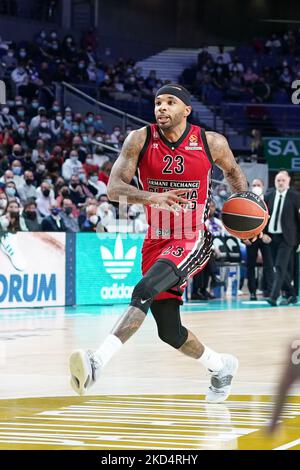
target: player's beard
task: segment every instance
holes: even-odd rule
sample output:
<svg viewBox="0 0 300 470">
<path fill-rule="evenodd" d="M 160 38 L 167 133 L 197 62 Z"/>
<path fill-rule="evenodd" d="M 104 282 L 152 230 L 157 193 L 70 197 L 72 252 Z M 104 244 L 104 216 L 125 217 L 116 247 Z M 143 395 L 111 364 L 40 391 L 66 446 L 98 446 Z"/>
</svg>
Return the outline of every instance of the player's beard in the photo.
<svg viewBox="0 0 300 470">
<path fill-rule="evenodd" d="M 158 121 L 157 122 L 158 127 L 162 130 L 165 131 L 170 131 L 173 129 L 182 122 L 183 118 L 183 114 L 181 113 L 177 113 L 172 117 L 170 116 L 168 121 L 165 123 L 163 123 L 163 124 Z"/>
</svg>

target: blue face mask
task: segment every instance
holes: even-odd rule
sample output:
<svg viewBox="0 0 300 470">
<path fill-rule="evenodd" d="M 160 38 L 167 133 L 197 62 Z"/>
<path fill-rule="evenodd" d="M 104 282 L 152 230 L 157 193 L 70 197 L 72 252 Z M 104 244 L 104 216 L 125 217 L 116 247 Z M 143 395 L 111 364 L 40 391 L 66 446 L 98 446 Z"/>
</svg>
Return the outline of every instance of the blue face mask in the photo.
<svg viewBox="0 0 300 470">
<path fill-rule="evenodd" d="M 72 129 L 73 129 L 74 132 L 78 132 L 79 130 L 79 126 L 77 125 L 73 125 Z"/>
<path fill-rule="evenodd" d="M 16 193 L 16 190 L 13 188 L 10 187 L 6 188 L 6 193 L 8 197 L 14 197 Z"/>
<path fill-rule="evenodd" d="M 86 121 L 88 124 L 92 124 L 94 121 L 93 116 L 92 118 L 91 116 L 87 118 Z"/>
<path fill-rule="evenodd" d="M 22 168 L 20 167 L 13 167 L 12 170 L 14 175 L 21 175 L 22 171 Z"/>
<path fill-rule="evenodd" d="M 31 106 L 33 107 L 31 108 L 37 109 L 39 107 L 39 103 L 37 102 L 32 102 Z"/>
<path fill-rule="evenodd" d="M 61 209 L 59 208 L 55 208 L 51 209 L 51 211 L 52 215 L 57 216 L 61 211 Z"/>
</svg>

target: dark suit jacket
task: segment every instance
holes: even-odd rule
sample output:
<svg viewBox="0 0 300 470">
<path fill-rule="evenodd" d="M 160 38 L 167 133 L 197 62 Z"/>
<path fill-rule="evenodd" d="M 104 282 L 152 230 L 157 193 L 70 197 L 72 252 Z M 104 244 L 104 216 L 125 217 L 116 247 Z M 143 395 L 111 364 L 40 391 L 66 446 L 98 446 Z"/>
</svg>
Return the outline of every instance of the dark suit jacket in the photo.
<svg viewBox="0 0 300 470">
<path fill-rule="evenodd" d="M 300 193 L 292 189 L 288 189 L 283 206 L 281 219 L 282 231 L 285 242 L 290 246 L 297 246 L 300 242 Z M 276 192 L 275 188 L 271 190 L 271 191 L 267 193 L 264 199 L 268 207 L 270 215 L 270 219 L 273 212 L 274 203 Z M 268 231 L 269 222 L 266 228 L 266 233 Z M 272 237 L 272 234 L 269 235 Z"/>
<path fill-rule="evenodd" d="M 55 219 L 51 216 L 47 216 L 42 220 L 41 225 L 42 231 L 47 232 L 66 232 L 68 231 L 62 219 L 60 219 L 60 227 L 57 225 Z"/>
</svg>

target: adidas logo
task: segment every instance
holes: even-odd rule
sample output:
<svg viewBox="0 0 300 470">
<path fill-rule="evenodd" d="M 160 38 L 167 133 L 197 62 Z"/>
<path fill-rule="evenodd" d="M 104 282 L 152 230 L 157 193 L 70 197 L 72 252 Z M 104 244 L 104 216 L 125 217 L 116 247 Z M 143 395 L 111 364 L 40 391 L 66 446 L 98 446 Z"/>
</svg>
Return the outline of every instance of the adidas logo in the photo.
<svg viewBox="0 0 300 470">
<path fill-rule="evenodd" d="M 135 246 L 129 249 L 124 257 L 124 249 L 122 239 L 119 233 L 115 241 L 114 254 L 112 254 L 108 248 L 104 246 L 100 246 L 100 251 L 103 261 L 104 266 L 107 273 L 114 279 L 125 279 L 132 270 L 134 265 L 134 261 L 136 257 L 137 247 Z"/>
</svg>

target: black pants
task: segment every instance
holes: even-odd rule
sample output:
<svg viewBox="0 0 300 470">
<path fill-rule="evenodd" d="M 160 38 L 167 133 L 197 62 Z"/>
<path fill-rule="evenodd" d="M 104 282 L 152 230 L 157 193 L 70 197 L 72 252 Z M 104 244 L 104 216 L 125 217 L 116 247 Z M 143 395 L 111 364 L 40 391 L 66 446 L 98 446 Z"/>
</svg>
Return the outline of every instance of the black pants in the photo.
<svg viewBox="0 0 300 470">
<path fill-rule="evenodd" d="M 294 295 L 294 290 L 290 280 L 292 280 L 290 271 L 288 268 L 291 256 L 294 251 L 294 247 L 287 245 L 282 234 L 273 234 L 272 237 L 271 248 L 275 270 L 274 282 L 272 288 L 270 296 L 274 299 L 277 299 L 279 296 L 283 287 L 287 295 Z"/>
<path fill-rule="evenodd" d="M 263 273 L 265 288 L 265 294 L 270 295 L 272 287 L 274 276 L 273 264 L 272 255 L 270 244 L 263 243 L 261 239 L 257 239 L 253 244 L 246 247 L 247 253 L 247 269 L 248 287 L 250 294 L 255 294 L 257 286 L 255 275 L 255 270 L 258 250 L 260 249 L 262 255 L 263 263 Z"/>
</svg>

